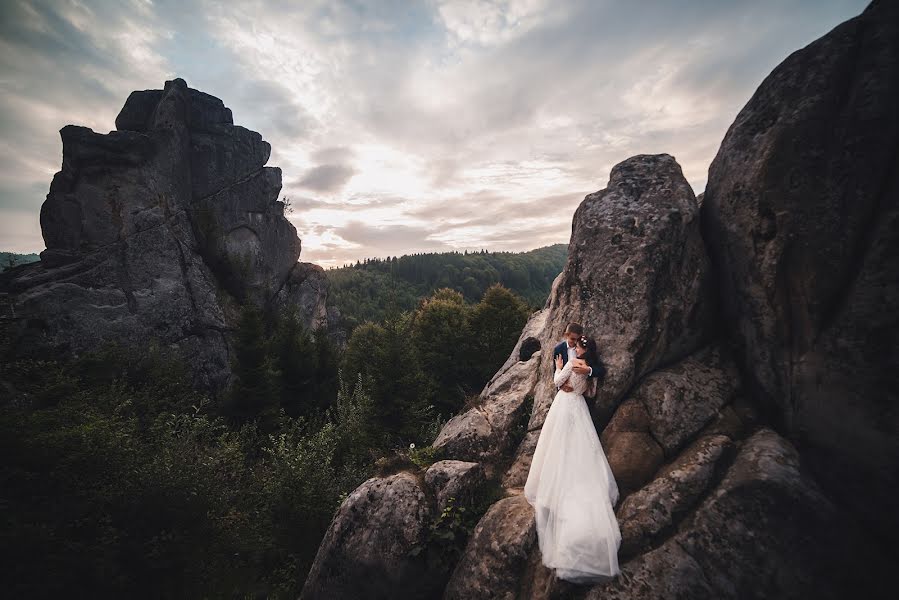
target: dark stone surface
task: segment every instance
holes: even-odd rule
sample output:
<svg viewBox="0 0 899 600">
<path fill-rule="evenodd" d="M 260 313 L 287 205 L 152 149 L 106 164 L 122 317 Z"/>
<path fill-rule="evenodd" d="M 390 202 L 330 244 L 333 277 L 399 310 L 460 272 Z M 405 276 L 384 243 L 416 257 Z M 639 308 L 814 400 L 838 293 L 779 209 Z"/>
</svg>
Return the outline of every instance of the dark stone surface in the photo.
<svg viewBox="0 0 899 600">
<path fill-rule="evenodd" d="M 432 518 L 433 508 L 416 478 L 405 471 L 385 478 L 371 478 L 350 494 L 339 509 L 326 533 L 300 595 L 300 600 L 389 599 L 425 599 L 437 597 L 444 581 L 430 577 L 422 555 L 415 557 L 407 555 L 410 549 L 424 540 L 425 530 Z"/>
<path fill-rule="evenodd" d="M 899 486 L 899 284 L 899 39 L 899 2 L 875 2 L 863 13 L 789 56 L 765 79 L 730 127 L 710 168 L 702 211 L 703 229 L 719 280 L 725 325 L 735 343 L 752 395 L 778 430 L 795 442 L 826 489 L 854 507 L 873 533 L 891 546 L 899 530 L 899 513 L 895 509 L 895 494 Z"/>
<path fill-rule="evenodd" d="M 230 339 L 241 304 L 249 302 L 282 310 L 297 309 L 307 325 L 332 328 L 337 319 L 326 307 L 327 285 L 321 268 L 298 262 L 301 246 L 294 227 L 284 216 L 280 201 L 281 170 L 264 166 L 272 150 L 259 134 L 232 124 L 231 113 L 219 99 L 188 87 L 183 79 L 173 79 L 163 89 L 132 92 L 115 122 L 119 130 L 103 134 L 70 124 L 60 130 L 63 147 L 62 169 L 55 174 L 39 217 L 46 246 L 39 262 L 0 276 L 0 287 L 17 318 L 10 326 L 13 356 L 48 351 L 61 355 L 93 349 L 105 341 L 146 344 L 152 337 L 179 350 L 191 366 L 196 385 L 216 393 L 230 382 Z"/>
</svg>

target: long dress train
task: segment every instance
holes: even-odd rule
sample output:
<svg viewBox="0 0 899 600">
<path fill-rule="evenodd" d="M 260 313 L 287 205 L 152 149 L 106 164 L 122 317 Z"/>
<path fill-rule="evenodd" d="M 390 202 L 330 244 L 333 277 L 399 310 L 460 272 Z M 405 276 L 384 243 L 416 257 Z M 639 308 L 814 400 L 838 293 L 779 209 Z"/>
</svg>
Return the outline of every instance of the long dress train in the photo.
<svg viewBox="0 0 899 600">
<path fill-rule="evenodd" d="M 587 387 L 587 377 L 572 372 L 573 362 L 569 360 L 563 369 L 556 369 L 554 380 L 557 387 L 566 381 L 574 388 L 573 392 L 558 391 L 547 414 L 537 443 L 524 489 L 525 498 L 535 508 L 538 540 L 544 566 L 555 569 L 559 578 L 578 583 L 593 583 L 607 580 L 620 572 L 617 553 L 622 539 L 614 508 L 619 491 L 582 394 Z"/>
</svg>

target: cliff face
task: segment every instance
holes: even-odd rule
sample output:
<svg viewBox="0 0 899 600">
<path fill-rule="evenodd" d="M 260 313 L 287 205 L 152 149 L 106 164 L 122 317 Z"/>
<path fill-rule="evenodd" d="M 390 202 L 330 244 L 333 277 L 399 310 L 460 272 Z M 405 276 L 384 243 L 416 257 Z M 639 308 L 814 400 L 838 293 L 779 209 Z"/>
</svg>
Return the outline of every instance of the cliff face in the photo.
<svg viewBox="0 0 899 600">
<path fill-rule="evenodd" d="M 874 532 L 899 531 L 899 513 L 892 508 L 899 485 L 899 416 L 896 374 L 899 370 L 899 327 L 896 320 L 899 297 L 899 57 L 899 6 L 894 2 L 880 2 L 788 58 L 769 75 L 736 118 L 711 165 L 702 213 L 703 229 L 720 283 L 724 325 L 734 342 L 747 383 L 766 414 L 800 449 L 822 484 L 851 505 Z"/>
<path fill-rule="evenodd" d="M 329 325 L 326 283 L 321 268 L 298 262 L 301 244 L 294 227 L 283 215 L 280 168 L 265 166 L 272 148 L 257 133 L 233 124 L 231 112 L 219 99 L 189 87 L 181 78 L 167 81 L 163 90 L 133 91 L 116 119 L 117 130 L 104 135 L 72 124 L 61 129 L 64 159 L 41 209 L 41 228 L 47 248 L 41 254 L 41 261 L 3 274 L 2 287 L 7 296 L 7 318 L 13 319 L 13 352 L 21 354 L 44 348 L 63 353 L 88 350 L 108 339 L 144 343 L 153 337 L 180 350 L 193 369 L 197 384 L 215 392 L 227 385 L 230 376 L 229 339 L 240 305 L 248 302 L 279 310 L 298 307 L 308 326 Z"/>
<path fill-rule="evenodd" d="M 896 368 L 899 245 L 896 222 L 899 133 L 895 104 L 899 98 L 899 5 L 875 1 L 864 13 L 787 58 L 761 85 L 729 131 L 712 166 L 706 192 L 697 200 L 671 155 L 635 155 L 612 168 L 608 188 L 587 196 L 574 214 L 568 261 L 543 309 L 531 316 L 507 362 L 482 391 L 480 404 L 448 421 L 435 442 L 446 458 L 422 474 L 411 471 L 369 480 L 348 497 L 332 521 L 300 598 L 378 597 L 379 590 L 392 590 L 392 598 L 751 598 L 879 596 L 884 590 L 892 552 L 881 542 L 899 534 L 889 502 L 897 471 Z M 550 353 L 568 321 L 580 321 L 597 339 L 609 372 L 593 406 L 594 421 L 622 493 L 616 511 L 622 533 L 622 577 L 594 587 L 569 585 L 541 565 L 532 508 L 520 494 L 552 395 Z M 440 568 L 407 551 L 422 541 L 445 485 L 461 497 L 478 491 L 481 479 L 464 475 L 475 471 L 503 487 L 505 497 L 488 507 L 459 560 L 449 568 Z M 365 537 L 369 531 L 390 542 L 373 546 L 344 542 Z"/>
</svg>

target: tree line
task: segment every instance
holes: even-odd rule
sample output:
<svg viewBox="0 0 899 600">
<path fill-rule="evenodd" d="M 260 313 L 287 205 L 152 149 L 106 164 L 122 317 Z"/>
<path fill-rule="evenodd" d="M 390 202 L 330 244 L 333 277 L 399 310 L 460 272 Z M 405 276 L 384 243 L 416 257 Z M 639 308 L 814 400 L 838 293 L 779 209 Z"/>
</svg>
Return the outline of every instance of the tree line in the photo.
<svg viewBox="0 0 899 600">
<path fill-rule="evenodd" d="M 567 255 L 567 244 L 558 244 L 522 253 L 480 251 L 476 252 L 418 253 L 398 257 L 372 258 L 326 271 L 330 286 L 329 301 L 340 310 L 343 329 L 349 332 L 365 320 L 379 322 L 385 319 L 387 307 L 393 305 L 400 310 L 412 310 L 422 298 L 441 288 L 449 288 L 459 292 L 467 302 L 477 302 L 493 284 L 499 283 L 521 297 L 532 310 L 542 308 L 554 279 L 563 270 Z"/>
</svg>

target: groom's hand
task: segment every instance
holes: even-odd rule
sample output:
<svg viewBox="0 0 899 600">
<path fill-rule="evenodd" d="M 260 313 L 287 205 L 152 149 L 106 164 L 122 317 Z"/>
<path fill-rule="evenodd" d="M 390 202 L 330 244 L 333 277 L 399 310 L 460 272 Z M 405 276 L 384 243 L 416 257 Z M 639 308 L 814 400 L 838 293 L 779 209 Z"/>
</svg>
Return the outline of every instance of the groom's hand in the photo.
<svg viewBox="0 0 899 600">
<path fill-rule="evenodd" d="M 570 384 L 566 383 L 561 386 L 561 388 L 562 390 L 568 392 L 573 392 L 573 388 Z"/>
<path fill-rule="evenodd" d="M 572 367 L 573 372 L 580 374 L 589 375 L 590 368 L 591 367 L 587 366 L 576 365 Z"/>
</svg>

